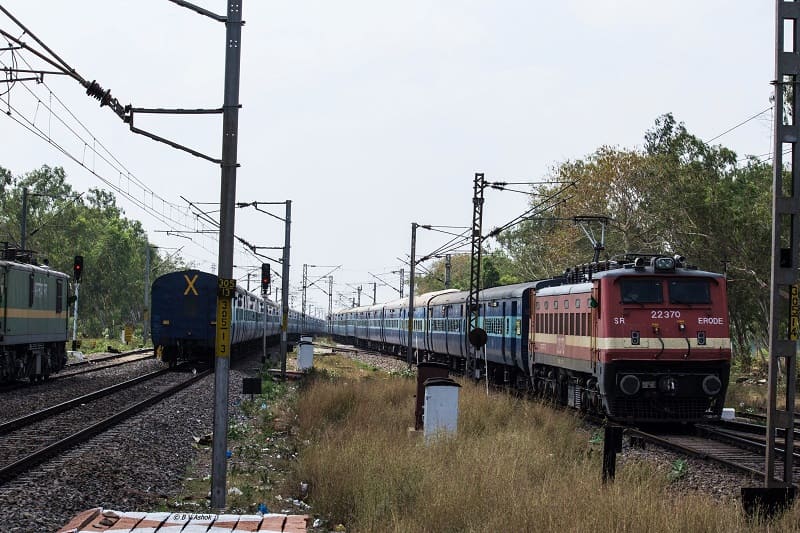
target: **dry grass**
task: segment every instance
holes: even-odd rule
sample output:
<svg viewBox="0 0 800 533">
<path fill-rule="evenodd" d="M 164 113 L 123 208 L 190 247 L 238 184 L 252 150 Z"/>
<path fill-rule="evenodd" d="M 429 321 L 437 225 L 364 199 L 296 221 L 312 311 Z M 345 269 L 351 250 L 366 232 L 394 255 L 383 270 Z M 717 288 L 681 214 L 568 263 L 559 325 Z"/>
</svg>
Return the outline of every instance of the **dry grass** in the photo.
<svg viewBox="0 0 800 533">
<path fill-rule="evenodd" d="M 725 406 L 734 408 L 738 412 L 744 411 L 755 412 L 766 412 L 767 404 L 768 385 L 751 381 L 742 383 L 730 383 L 727 392 Z M 786 405 L 786 389 L 785 384 L 781 381 L 778 385 L 776 404 L 779 409 L 784 409 Z M 795 411 L 800 410 L 800 393 L 795 393 Z"/>
<path fill-rule="evenodd" d="M 618 469 L 616 483 L 604 487 L 600 481 L 602 445 L 591 445 L 576 428 L 579 422 L 572 417 L 526 401 L 499 395 L 487 397 L 483 389 L 467 385 L 460 389 L 459 435 L 427 445 L 418 437 L 407 432 L 413 421 L 415 382 L 406 378 L 360 380 L 352 375 L 333 376 L 320 371 L 301 395 L 297 407 L 301 436 L 309 443 L 302 449 L 292 483 L 308 481 L 313 512 L 344 524 L 349 532 L 397 531 L 402 532 L 566 531 L 618 532 L 671 531 L 677 532 L 764 531 L 765 524 L 747 522 L 737 504 L 723 504 L 701 494 L 681 495 L 668 490 L 669 482 L 652 464 L 628 463 Z M 796 508 L 770 526 L 770 531 L 795 531 L 800 519 L 800 511 Z"/>
</svg>

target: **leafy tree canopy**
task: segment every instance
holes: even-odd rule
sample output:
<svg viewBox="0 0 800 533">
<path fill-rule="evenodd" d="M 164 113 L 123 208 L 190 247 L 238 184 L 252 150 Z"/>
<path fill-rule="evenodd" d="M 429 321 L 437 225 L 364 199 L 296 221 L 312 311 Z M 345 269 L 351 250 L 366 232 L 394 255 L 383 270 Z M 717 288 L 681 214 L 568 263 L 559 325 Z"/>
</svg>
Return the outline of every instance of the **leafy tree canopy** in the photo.
<svg viewBox="0 0 800 533">
<path fill-rule="evenodd" d="M 71 273 L 74 255 L 83 255 L 85 268 L 81 285 L 79 303 L 79 327 L 84 335 L 95 336 L 125 324 L 141 324 L 145 318 L 144 306 L 146 247 L 150 246 L 151 258 L 150 279 L 167 272 L 182 268 L 182 259 L 161 254 L 157 248 L 150 245 L 140 222 L 127 219 L 112 193 L 94 188 L 83 194 L 76 193 L 69 184 L 63 168 L 44 166 L 16 178 L 6 169 L 0 167 L 0 183 L 3 193 L 0 203 L 0 239 L 17 248 L 21 246 L 21 229 L 23 189 L 28 189 L 25 248 L 35 252 L 38 263 L 46 262 L 55 270 Z"/>
</svg>

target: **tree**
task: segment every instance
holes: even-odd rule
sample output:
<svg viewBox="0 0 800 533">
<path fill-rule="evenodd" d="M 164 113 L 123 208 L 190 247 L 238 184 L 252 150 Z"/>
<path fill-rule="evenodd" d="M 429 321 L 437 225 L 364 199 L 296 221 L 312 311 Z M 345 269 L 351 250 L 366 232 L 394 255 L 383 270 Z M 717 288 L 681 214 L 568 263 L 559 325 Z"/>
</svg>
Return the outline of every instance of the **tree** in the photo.
<svg viewBox="0 0 800 533">
<path fill-rule="evenodd" d="M 40 263 L 46 258 L 52 268 L 71 273 L 73 256 L 84 255 L 85 266 L 79 302 L 80 328 L 86 335 L 95 336 L 124 324 L 139 323 L 143 320 L 144 265 L 147 236 L 139 222 L 127 219 L 112 193 L 98 189 L 90 189 L 86 194 L 78 195 L 67 182 L 64 170 L 59 167 L 42 167 L 15 179 L 8 170 L 0 168 L 0 183 L 5 191 L 0 209 L 0 230 L 12 245 L 19 246 L 23 188 L 28 188 L 27 230 L 26 248 L 34 250 Z M 162 265 L 162 273 L 179 268 L 182 262 L 180 257 L 162 258 L 156 251 L 152 263 Z"/>
</svg>

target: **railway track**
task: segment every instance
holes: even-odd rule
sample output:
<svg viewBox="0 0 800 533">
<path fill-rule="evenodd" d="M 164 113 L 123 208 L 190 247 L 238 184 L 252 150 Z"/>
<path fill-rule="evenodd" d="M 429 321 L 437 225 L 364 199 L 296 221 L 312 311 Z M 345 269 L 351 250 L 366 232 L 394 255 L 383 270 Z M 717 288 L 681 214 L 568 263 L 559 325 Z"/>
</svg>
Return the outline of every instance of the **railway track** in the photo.
<svg viewBox="0 0 800 533">
<path fill-rule="evenodd" d="M 152 405 L 185 388 L 211 374 L 210 370 L 191 375 L 164 369 L 91 393 L 25 416 L 0 424 L 0 485 L 7 482 L 39 464 L 131 417 Z"/>
<path fill-rule="evenodd" d="M 95 358 L 73 363 L 66 365 L 62 371 L 47 378 L 46 382 L 50 382 L 70 377 L 96 372 L 102 370 L 130 364 L 139 361 L 155 357 L 150 348 L 131 351 Z M 21 380 L 16 382 L 6 383 L 0 386 L 0 393 L 12 391 L 31 385 Z M 43 382 L 37 382 L 38 385 Z M 142 354 L 148 355 L 138 356 Z"/>
<path fill-rule="evenodd" d="M 57 379 L 90 373 L 105 369 L 132 363 L 138 361 L 155 357 L 151 348 L 146 348 L 91 359 L 69 364 L 61 372 L 50 377 L 51 380 Z M 149 354 L 142 357 L 135 357 L 142 354 Z"/>
<path fill-rule="evenodd" d="M 681 431 L 645 431 L 635 428 L 625 428 L 626 432 L 632 440 L 632 444 L 637 441 L 648 442 L 680 454 L 717 463 L 731 469 L 751 476 L 763 481 L 765 475 L 764 471 L 766 444 L 766 435 L 764 426 L 739 422 L 722 422 L 714 424 L 699 424 Z M 776 444 L 776 472 L 782 471 L 783 438 L 779 435 Z M 793 478 L 795 482 L 800 481 L 800 453 L 794 451 Z M 796 443 L 794 449 L 799 449 Z"/>
</svg>

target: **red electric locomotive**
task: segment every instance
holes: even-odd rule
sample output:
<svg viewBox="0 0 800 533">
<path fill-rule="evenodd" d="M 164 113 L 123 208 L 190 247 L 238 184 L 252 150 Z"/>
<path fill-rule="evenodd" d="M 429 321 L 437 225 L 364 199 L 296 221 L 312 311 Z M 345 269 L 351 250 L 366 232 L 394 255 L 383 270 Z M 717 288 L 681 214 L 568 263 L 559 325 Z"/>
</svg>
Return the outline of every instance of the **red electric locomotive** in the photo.
<svg viewBox="0 0 800 533">
<path fill-rule="evenodd" d="M 561 403 L 621 420 L 650 421 L 700 421 L 720 417 L 728 382 L 731 356 L 725 276 L 703 271 L 685 264 L 681 256 L 640 255 L 624 257 L 622 261 L 598 262 L 568 270 L 563 284 L 539 289 L 530 293 L 529 352 L 530 375 L 536 391 Z"/>
</svg>

